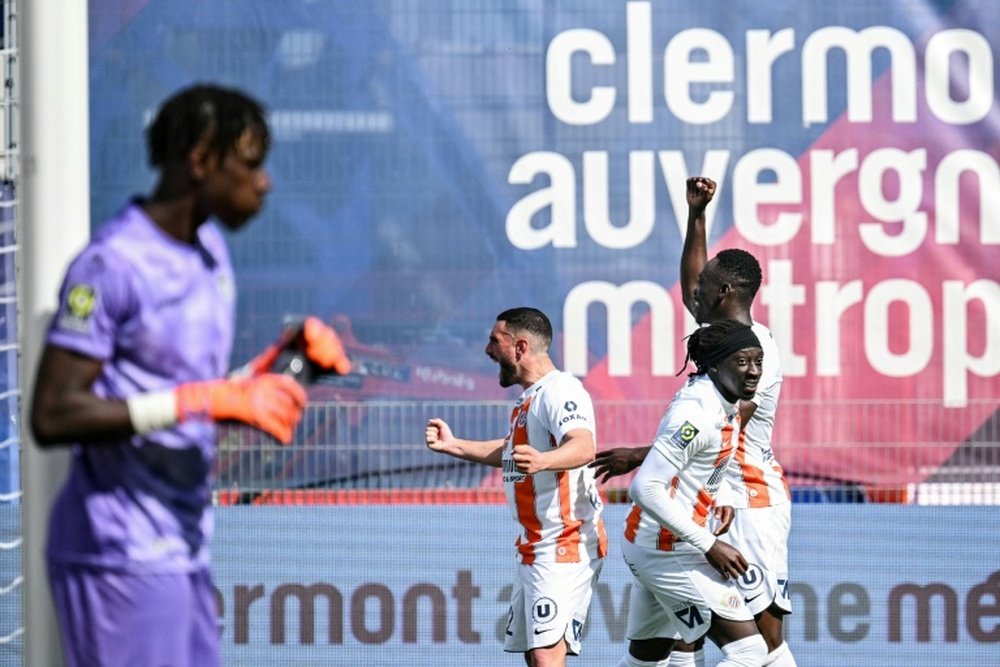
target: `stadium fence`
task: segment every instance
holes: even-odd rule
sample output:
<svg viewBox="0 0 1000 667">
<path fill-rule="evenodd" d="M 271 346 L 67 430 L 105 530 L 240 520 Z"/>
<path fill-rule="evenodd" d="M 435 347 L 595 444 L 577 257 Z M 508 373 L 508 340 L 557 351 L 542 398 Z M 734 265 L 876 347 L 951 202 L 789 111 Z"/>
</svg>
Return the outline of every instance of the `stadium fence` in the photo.
<svg viewBox="0 0 1000 667">
<path fill-rule="evenodd" d="M 442 417 L 460 438 L 491 439 L 506 435 L 511 402 L 370 401 L 310 404 L 293 446 L 281 447 L 249 428 L 226 428 L 220 443 L 216 499 L 219 504 L 269 504 L 480 503 L 503 502 L 502 481 L 494 469 L 430 451 L 423 443 L 424 424 L 431 417 Z M 775 434 L 786 428 L 811 436 L 800 442 L 782 442 L 776 436 L 775 455 L 784 468 L 796 502 L 888 502 L 918 504 L 975 505 L 1000 503 L 1000 438 L 997 411 L 984 403 L 961 409 L 946 408 L 935 402 L 782 400 Z M 664 401 L 600 401 L 595 404 L 599 449 L 647 446 L 666 407 Z M 845 427 L 862 422 L 884 424 L 868 441 L 852 441 L 842 435 Z M 604 487 L 608 502 L 626 501 L 630 475 L 611 479 Z M 957 432 L 973 434 L 961 443 L 949 442 L 940 431 L 922 426 L 950 419 Z"/>
</svg>

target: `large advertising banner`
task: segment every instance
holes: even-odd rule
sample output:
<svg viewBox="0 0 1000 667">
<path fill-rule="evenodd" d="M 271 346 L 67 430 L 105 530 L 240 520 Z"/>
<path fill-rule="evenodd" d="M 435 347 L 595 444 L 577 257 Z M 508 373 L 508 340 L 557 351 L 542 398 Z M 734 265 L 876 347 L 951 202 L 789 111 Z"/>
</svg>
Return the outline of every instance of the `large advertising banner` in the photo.
<svg viewBox="0 0 1000 667">
<path fill-rule="evenodd" d="M 694 326 L 682 305 L 676 281 L 686 219 L 685 178 L 701 173 L 718 181 L 720 193 L 708 210 L 711 252 L 737 246 L 757 255 L 765 277 L 753 314 L 771 328 L 782 352 L 785 403 L 808 405 L 775 428 L 775 452 L 792 477 L 898 486 L 931 479 L 968 444 L 996 431 L 1000 370 L 1000 287 L 995 259 L 1000 238 L 1000 191 L 996 6 L 989 0 L 818 3 L 729 1 L 481 0 L 376 1 L 238 0 L 157 2 L 100 0 L 91 3 L 93 213 L 98 220 L 150 185 L 142 160 L 141 132 L 158 100 L 193 80 L 216 80 L 245 88 L 267 102 L 275 134 L 269 166 L 274 185 L 264 216 L 232 241 L 240 288 L 239 362 L 270 340 L 283 315 L 310 312 L 334 319 L 358 361 L 356 376 L 321 390 L 316 399 L 505 399 L 482 347 L 495 314 L 508 307 L 533 304 L 550 314 L 558 335 L 552 349 L 559 365 L 583 378 L 597 401 L 668 400 L 679 386 L 685 336 Z M 600 434 L 604 445 L 647 442 L 660 415 L 650 412 Z"/>
<path fill-rule="evenodd" d="M 506 508 L 498 506 L 453 505 L 310 508 L 222 508 L 219 512 L 215 576 L 222 609 L 220 620 L 226 665 L 303 664 L 432 667 L 444 665 L 521 665 L 520 656 L 504 656 L 502 643 L 514 566 L 514 534 Z M 799 665 L 862 665 L 872 667 L 996 664 L 1000 635 L 1000 567 L 992 541 L 974 538 L 994 522 L 990 508 L 931 508 L 861 505 L 807 505 L 795 507 L 790 547 L 792 615 L 786 619 L 786 637 Z M 591 606 L 578 667 L 615 665 L 623 654 L 631 576 L 619 553 L 627 506 L 610 505 L 605 514 L 612 545 Z M 708 650 L 706 664 L 714 664 L 720 656 L 714 646 Z"/>
</svg>

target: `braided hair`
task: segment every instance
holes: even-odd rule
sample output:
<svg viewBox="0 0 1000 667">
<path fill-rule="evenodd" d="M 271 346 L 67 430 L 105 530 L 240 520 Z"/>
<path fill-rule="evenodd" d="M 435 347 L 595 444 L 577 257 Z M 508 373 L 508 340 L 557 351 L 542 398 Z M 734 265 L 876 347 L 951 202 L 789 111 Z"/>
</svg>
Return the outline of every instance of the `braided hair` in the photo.
<svg viewBox="0 0 1000 667">
<path fill-rule="evenodd" d="M 147 137 L 150 167 L 161 168 L 183 160 L 194 146 L 208 135 L 212 151 L 224 157 L 247 130 L 251 130 L 263 140 L 264 146 L 268 146 L 270 137 L 264 110 L 259 102 L 240 91 L 211 84 L 196 84 L 176 93 L 162 104 L 155 118 L 147 130 Z"/>
<path fill-rule="evenodd" d="M 760 343 L 750 326 L 731 319 L 725 319 L 697 329 L 687 339 L 687 353 L 684 365 L 676 375 L 680 375 L 687 367 L 689 362 L 694 362 L 697 371 L 688 375 L 692 377 L 707 373 L 709 368 L 736 351 L 749 347 L 760 347 Z"/>
</svg>

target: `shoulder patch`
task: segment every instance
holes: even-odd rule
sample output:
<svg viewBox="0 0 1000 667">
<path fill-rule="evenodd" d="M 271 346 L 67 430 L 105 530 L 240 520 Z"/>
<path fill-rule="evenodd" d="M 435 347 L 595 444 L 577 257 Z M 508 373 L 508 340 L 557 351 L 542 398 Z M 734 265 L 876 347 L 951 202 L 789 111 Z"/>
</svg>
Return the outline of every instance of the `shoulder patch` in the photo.
<svg viewBox="0 0 1000 667">
<path fill-rule="evenodd" d="M 96 292 L 92 286 L 85 284 L 76 284 L 68 291 L 65 304 L 68 314 L 79 319 L 87 319 L 94 311 L 96 300 Z"/>
<path fill-rule="evenodd" d="M 55 325 L 64 330 L 82 333 L 88 332 L 91 317 L 96 309 L 97 301 L 97 293 L 93 286 L 83 283 L 74 284 L 67 292 L 64 303 L 60 307 L 60 311 Z"/>
<path fill-rule="evenodd" d="M 671 441 L 679 447 L 683 449 L 693 441 L 699 432 L 699 430 L 692 424 L 686 420 L 670 438 Z"/>
</svg>

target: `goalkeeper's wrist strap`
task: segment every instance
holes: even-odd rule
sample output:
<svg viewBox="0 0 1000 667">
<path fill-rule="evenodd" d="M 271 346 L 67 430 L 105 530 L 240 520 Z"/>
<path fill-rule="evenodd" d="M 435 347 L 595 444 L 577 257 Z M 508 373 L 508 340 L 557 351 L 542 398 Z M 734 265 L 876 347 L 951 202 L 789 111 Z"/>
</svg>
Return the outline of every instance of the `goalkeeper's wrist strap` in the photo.
<svg viewBox="0 0 1000 667">
<path fill-rule="evenodd" d="M 141 435 L 175 425 L 178 421 L 176 396 L 174 390 L 164 390 L 133 395 L 126 402 L 131 423 L 136 433 Z"/>
</svg>

